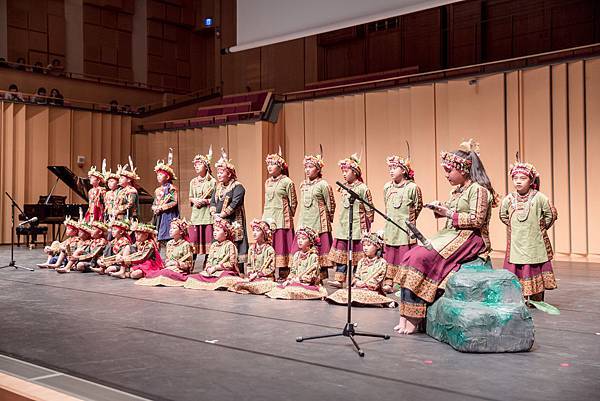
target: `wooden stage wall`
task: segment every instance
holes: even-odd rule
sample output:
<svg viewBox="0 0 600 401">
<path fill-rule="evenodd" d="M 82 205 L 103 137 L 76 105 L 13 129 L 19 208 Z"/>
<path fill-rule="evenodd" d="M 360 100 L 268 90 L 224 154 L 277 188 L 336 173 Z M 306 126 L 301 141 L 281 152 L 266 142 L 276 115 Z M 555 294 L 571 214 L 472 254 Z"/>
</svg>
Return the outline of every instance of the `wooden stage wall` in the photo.
<svg viewBox="0 0 600 401">
<path fill-rule="evenodd" d="M 46 169 L 48 165 L 64 165 L 80 176 L 86 176 L 91 165 L 101 166 L 102 158 L 106 158 L 109 166 L 116 170 L 116 164 L 126 160 L 131 151 L 131 117 L 98 112 L 80 111 L 59 107 L 18 104 L 7 102 L 0 102 L 0 217 L 1 221 L 0 234 L 0 243 L 10 243 L 10 221 L 11 205 L 9 199 L 4 195 L 5 191 L 13 195 L 18 203 L 37 203 L 39 196 L 48 194 L 54 184 L 56 177 Z M 80 203 L 84 201 L 60 181 L 53 194 L 67 196 L 67 202 Z M 82 168 L 76 164 L 77 155 L 85 156 L 86 161 Z"/>
</svg>

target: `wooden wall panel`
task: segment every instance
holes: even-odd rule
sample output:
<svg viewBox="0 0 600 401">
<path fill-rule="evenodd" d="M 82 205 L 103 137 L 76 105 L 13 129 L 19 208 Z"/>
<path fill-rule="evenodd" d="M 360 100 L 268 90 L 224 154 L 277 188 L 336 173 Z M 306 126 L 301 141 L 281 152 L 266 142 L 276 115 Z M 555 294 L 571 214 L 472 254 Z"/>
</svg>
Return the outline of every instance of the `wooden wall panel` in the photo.
<svg viewBox="0 0 600 401">
<path fill-rule="evenodd" d="M 14 110 L 16 105 L 11 103 L 2 103 L 3 112 L 2 149 L 2 156 L 1 165 L 3 174 L 1 186 L 2 194 L 2 220 L 4 223 L 2 229 L 3 244 L 10 241 L 11 229 L 10 223 L 11 221 L 11 205 L 10 200 L 5 199 L 5 191 L 13 196 L 14 190 L 14 177 L 12 173 L 14 162 Z M 23 200 L 15 199 L 18 202 Z M 10 172 L 8 175 L 6 172 Z"/>
<path fill-rule="evenodd" d="M 261 49 L 261 66 L 260 71 L 262 88 L 277 88 L 277 92 L 287 92 L 304 88 L 304 39 L 299 39 L 266 46 Z"/>
<path fill-rule="evenodd" d="M 522 111 L 521 120 L 522 124 L 521 139 L 522 158 L 535 165 L 543 181 L 542 191 L 551 197 L 552 191 L 552 149 L 551 106 L 550 67 L 542 67 L 522 71 Z"/>
<path fill-rule="evenodd" d="M 126 161 L 115 160 L 116 158 L 112 152 L 113 149 L 112 144 L 112 135 L 111 131 L 112 127 L 112 119 L 110 114 L 102 114 L 101 119 L 102 124 L 101 128 L 102 132 L 101 139 L 102 137 L 101 146 L 102 151 L 101 154 L 106 157 L 108 165 L 115 165 L 119 163 L 124 164 L 122 163 Z"/>
<path fill-rule="evenodd" d="M 246 190 L 245 201 L 245 209 L 248 223 L 255 218 L 261 218 L 264 201 L 264 183 L 267 177 L 264 160 L 267 150 L 267 135 L 266 122 L 260 122 L 253 124 L 248 124 L 228 125 L 227 130 L 228 146 L 229 156 L 235 165 L 239 180 L 244 186 Z"/>
<path fill-rule="evenodd" d="M 71 110 L 59 108 L 49 108 L 49 152 L 48 159 L 50 165 L 54 165 L 65 166 L 69 168 L 73 167 L 72 158 L 71 123 Z M 70 191 L 66 185 L 59 183 L 56 187 L 54 194 L 68 196 L 67 201 L 71 203 Z M 48 175 L 50 189 L 53 186 L 56 179 L 53 175 Z"/>
<path fill-rule="evenodd" d="M 571 227 L 577 228 L 571 230 L 571 252 L 581 254 L 587 254 L 587 208 L 586 189 L 587 185 L 586 178 L 586 136 L 584 95 L 585 97 L 584 65 L 583 61 L 567 64 L 568 83 L 569 143 L 569 157 L 570 187 Z"/>
<path fill-rule="evenodd" d="M 541 177 L 542 190 L 549 195 L 552 191 L 552 198 L 555 206 L 559 212 L 559 217 L 553 226 L 555 251 L 567 254 L 571 252 L 570 219 L 569 160 L 568 93 L 567 68 L 565 64 L 560 64 L 551 67 L 552 75 L 552 144 L 553 152 L 552 156 L 553 178 L 553 192 L 547 185 L 545 177 Z"/>
<path fill-rule="evenodd" d="M 284 103 L 283 115 L 284 123 L 284 140 L 288 165 L 290 166 L 290 177 L 294 182 L 299 184 L 305 178 L 303 166 L 304 154 L 315 154 L 319 152 L 319 147 L 309 149 L 305 149 L 304 122 L 304 102 Z M 335 168 L 334 160 L 329 159 L 325 159 L 326 169 L 330 169 Z M 280 119 L 283 117 L 280 114 Z"/>
<path fill-rule="evenodd" d="M 600 222 L 600 212 L 597 206 L 600 195 L 600 151 L 600 113 L 597 112 L 600 110 L 600 59 L 590 60 L 585 62 L 585 74 L 586 80 L 585 94 L 586 110 L 585 108 L 586 122 L 586 158 L 587 164 L 586 168 L 587 184 L 587 203 L 588 253 L 600 255 L 600 228 L 597 223 Z"/>
<path fill-rule="evenodd" d="M 81 177 L 86 177 L 89 170 L 92 165 L 95 165 L 98 170 L 101 170 L 101 161 L 98 162 L 93 160 L 92 124 L 92 113 L 85 111 L 72 111 L 72 127 L 73 133 L 72 138 L 72 159 L 74 160 L 71 170 L 77 175 Z M 78 166 L 76 162 L 78 156 L 82 156 L 85 157 L 86 163 L 81 167 Z M 71 198 L 78 202 L 85 202 L 75 192 L 71 191 Z"/>
<path fill-rule="evenodd" d="M 26 138 L 26 106 L 22 104 L 16 104 L 14 108 L 14 118 L 13 159 L 12 171 L 13 177 L 13 195 L 20 205 L 26 200 L 25 192 L 26 184 L 25 178 L 27 173 L 26 156 L 27 149 Z"/>
</svg>

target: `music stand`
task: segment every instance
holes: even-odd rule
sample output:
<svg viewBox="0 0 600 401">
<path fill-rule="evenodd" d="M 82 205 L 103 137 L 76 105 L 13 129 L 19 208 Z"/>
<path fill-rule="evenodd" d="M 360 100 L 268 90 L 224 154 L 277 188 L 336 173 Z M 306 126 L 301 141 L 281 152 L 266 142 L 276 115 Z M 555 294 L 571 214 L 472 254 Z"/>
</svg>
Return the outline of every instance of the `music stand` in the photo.
<svg viewBox="0 0 600 401">
<path fill-rule="evenodd" d="M 4 268 L 13 267 L 16 269 L 20 268 L 25 270 L 34 271 L 34 269 L 28 267 L 17 265 L 14 259 L 14 244 L 15 222 L 15 208 L 19 209 L 19 210 L 24 216 L 25 214 L 23 211 L 18 205 L 14 199 L 5 191 L 6 196 L 11 200 L 11 257 L 10 261 L 8 265 L 0 266 L 0 269 Z"/>
<path fill-rule="evenodd" d="M 319 335 L 306 337 L 297 337 L 295 341 L 300 342 L 308 340 L 344 336 L 350 339 L 357 352 L 360 357 L 364 357 L 364 352 L 353 337 L 357 336 L 381 338 L 385 340 L 390 339 L 390 335 L 373 333 L 359 332 L 355 330 L 357 323 L 352 322 L 352 278 L 354 273 L 352 264 L 353 258 L 352 246 L 353 220 L 353 212 L 354 202 L 357 200 L 368 206 L 398 228 L 409 235 L 409 233 L 390 218 L 361 197 L 356 192 L 339 182 L 335 183 L 349 194 L 349 225 L 347 251 L 348 249 L 347 278 L 347 319 L 344 327 L 341 333 Z"/>
</svg>

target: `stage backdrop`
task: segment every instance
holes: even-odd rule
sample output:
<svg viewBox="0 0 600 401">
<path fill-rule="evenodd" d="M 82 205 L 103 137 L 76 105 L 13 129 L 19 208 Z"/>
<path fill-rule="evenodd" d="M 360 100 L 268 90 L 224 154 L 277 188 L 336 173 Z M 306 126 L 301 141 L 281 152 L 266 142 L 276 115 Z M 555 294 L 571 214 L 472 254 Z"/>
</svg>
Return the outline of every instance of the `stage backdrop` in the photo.
<svg viewBox="0 0 600 401">
<path fill-rule="evenodd" d="M 324 177 L 332 183 L 341 177 L 336 161 L 354 152 L 362 153 L 366 181 L 373 193 L 374 203 L 381 208 L 383 204 L 383 184 L 389 180 L 385 159 L 390 154 L 407 155 L 406 140 L 410 143 L 412 160 L 417 182 L 422 187 L 424 200 L 447 199 L 450 189 L 439 163 L 439 151 L 456 149 L 462 140 L 472 137 L 481 143 L 481 157 L 496 189 L 502 196 L 513 189 L 507 174 L 508 168 L 518 150 L 524 159 L 535 164 L 541 175 L 541 190 L 552 198 L 558 210 L 559 219 L 550 233 L 556 252 L 577 255 L 600 255 L 600 211 L 595 205 L 600 196 L 600 60 L 594 59 L 484 76 L 477 79 L 461 79 L 402 88 L 284 104 L 284 114 L 278 123 L 284 125 L 286 151 L 293 181 L 298 182 L 302 179 L 302 154 L 315 152 L 323 144 L 326 163 Z M 498 219 L 498 209 L 494 209 L 491 227 L 492 245 L 495 250 L 505 251 L 505 228 Z M 439 228 L 430 211 L 424 209 L 417 225 L 429 236 Z M 375 227 L 380 229 L 384 222 L 378 216 Z"/>
<path fill-rule="evenodd" d="M 37 203 L 40 195 L 48 195 L 57 178 L 47 170 L 47 166 L 52 165 L 66 166 L 79 176 L 87 176 L 90 165 L 96 165 L 100 168 L 103 158 L 107 159 L 108 165 L 115 171 L 117 163 L 121 163 L 126 160 L 131 151 L 131 117 L 98 112 L 80 111 L 59 107 L 29 105 L 0 102 L 0 217 L 1 221 L 0 234 L 0 243 L 10 243 L 10 221 L 11 203 L 4 193 L 9 192 L 21 206 L 25 203 Z M 56 195 L 66 195 L 68 203 L 81 203 L 85 201 L 60 181 L 53 192 Z M 81 168 L 76 162 L 77 156 L 85 156 L 85 162 Z"/>
</svg>

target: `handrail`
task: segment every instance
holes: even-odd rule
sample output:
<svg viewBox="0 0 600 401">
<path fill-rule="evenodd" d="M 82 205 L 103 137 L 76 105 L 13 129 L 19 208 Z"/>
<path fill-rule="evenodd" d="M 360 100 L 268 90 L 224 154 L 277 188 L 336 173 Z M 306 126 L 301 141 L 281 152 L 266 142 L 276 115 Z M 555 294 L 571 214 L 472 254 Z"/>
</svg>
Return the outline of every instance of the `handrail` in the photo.
<svg viewBox="0 0 600 401">
<path fill-rule="evenodd" d="M 287 92 L 277 96 L 279 100 L 286 101 L 336 95 L 334 94 L 326 94 L 318 95 L 319 92 L 342 90 L 340 93 L 347 93 L 345 89 L 355 90 L 367 86 L 374 86 L 378 88 L 393 86 L 400 84 L 399 81 L 403 81 L 401 84 L 415 82 L 422 82 L 428 79 L 441 79 L 459 76 L 461 73 L 466 74 L 471 74 L 482 71 L 486 72 L 486 67 L 491 67 L 512 64 L 516 62 L 535 60 L 540 58 L 550 60 L 552 56 L 564 54 L 570 54 L 565 58 L 580 57 L 585 53 L 585 50 L 592 50 L 592 53 L 600 53 L 600 42 L 597 43 L 565 49 L 506 59 L 464 66 L 406 75 L 374 80 L 331 86 L 315 89 Z"/>
<path fill-rule="evenodd" d="M 49 96 L 44 96 L 36 94 L 23 92 L 13 92 L 2 90 L 0 90 L 0 101 L 22 104 L 44 106 L 52 106 L 77 109 L 91 111 L 107 112 L 132 115 L 137 113 L 133 110 L 125 110 L 122 105 L 107 104 L 105 103 L 90 102 L 83 100 L 68 98 L 57 98 Z M 7 93 L 13 95 L 17 95 L 20 99 L 5 99 Z M 38 98 L 46 99 L 46 103 L 38 103 L 33 99 L 40 99 Z M 57 100 L 62 102 L 62 104 L 58 103 Z"/>
<path fill-rule="evenodd" d="M 52 75 L 58 77 L 64 77 L 72 79 L 77 79 L 121 86 L 137 89 L 144 89 L 162 92 L 169 91 L 175 93 L 182 94 L 186 92 L 177 88 L 148 84 L 142 82 L 104 76 L 82 73 L 65 71 L 62 65 L 60 71 L 56 69 L 8 61 L 0 62 L 0 67 L 5 67 L 33 73 L 37 73 L 45 75 Z M 39 72 L 34 70 L 40 70 Z"/>
</svg>

